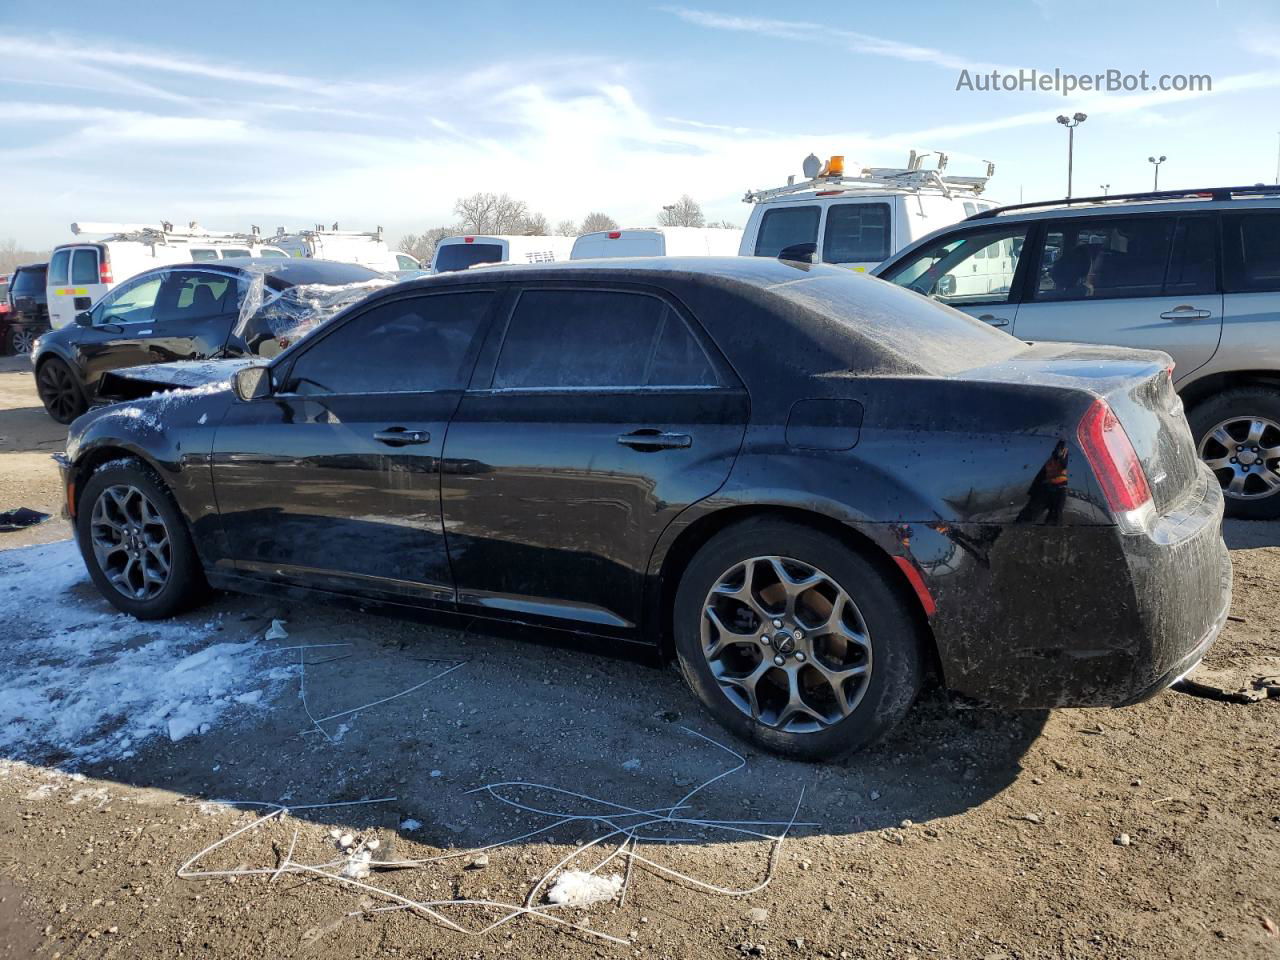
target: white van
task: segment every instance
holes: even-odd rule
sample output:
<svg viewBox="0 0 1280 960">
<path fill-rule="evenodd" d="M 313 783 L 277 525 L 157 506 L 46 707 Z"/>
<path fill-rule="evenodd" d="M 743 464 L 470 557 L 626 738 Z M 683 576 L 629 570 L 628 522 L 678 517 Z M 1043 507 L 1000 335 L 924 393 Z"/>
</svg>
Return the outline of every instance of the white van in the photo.
<svg viewBox="0 0 1280 960">
<path fill-rule="evenodd" d="M 49 263 L 46 288 L 50 324 L 55 330 L 71 323 L 77 314 L 91 308 L 114 286 L 150 268 L 167 264 L 255 256 L 288 256 L 282 249 L 263 243 L 256 233 L 221 233 L 206 231 L 191 223 L 186 231 L 175 231 L 169 222 L 157 225 L 79 222 L 70 225 L 73 235 L 102 236 L 100 240 L 59 245 L 52 253 Z"/>
<path fill-rule="evenodd" d="M 391 251 L 384 239 L 381 226 L 373 232 L 339 231 L 335 223 L 333 229 L 325 229 L 319 224 L 314 229 L 287 233 L 283 227 L 278 228 L 271 242 L 290 256 L 359 264 L 380 271 L 396 271 L 413 267 L 402 267 L 400 258 Z"/>
<path fill-rule="evenodd" d="M 738 256 L 743 234 L 742 229 L 694 227 L 649 227 L 595 232 L 581 235 L 574 242 L 569 259 L 666 256 Z"/>
<path fill-rule="evenodd" d="M 445 237 L 439 241 L 432 259 L 432 273 L 439 273 L 460 270 L 481 264 L 496 263 L 538 263 L 562 261 L 570 258 L 575 238 L 558 236 L 482 235 Z"/>
<path fill-rule="evenodd" d="M 856 177 L 844 175 L 844 157 L 832 156 L 825 166 L 813 154 L 804 160 L 805 181 L 771 189 L 747 192 L 744 201 L 755 204 L 743 233 L 740 254 L 775 258 L 790 247 L 797 258 L 811 254 L 812 261 L 841 265 L 860 272 L 869 270 L 921 237 L 999 204 L 979 197 L 995 169 L 990 163 L 985 177 L 944 176 L 946 156 L 941 154 L 937 170 L 921 170 L 922 158 L 912 151 L 907 168 L 858 168 Z"/>
</svg>

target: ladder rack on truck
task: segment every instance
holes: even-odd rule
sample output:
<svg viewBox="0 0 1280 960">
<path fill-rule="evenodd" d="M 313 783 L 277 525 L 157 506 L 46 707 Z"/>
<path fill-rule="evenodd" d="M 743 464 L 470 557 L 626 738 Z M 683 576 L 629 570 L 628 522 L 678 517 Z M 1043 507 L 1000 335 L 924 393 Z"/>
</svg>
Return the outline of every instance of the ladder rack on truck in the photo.
<svg viewBox="0 0 1280 960">
<path fill-rule="evenodd" d="M 911 151 L 907 168 L 859 167 L 857 176 L 845 175 L 843 157 L 835 156 L 819 169 L 817 158 L 811 155 L 806 161 L 805 173 L 809 178 L 797 183 L 791 177 L 787 185 L 763 190 L 748 190 L 743 199 L 745 203 L 761 203 L 811 191 L 820 196 L 827 192 L 864 189 L 891 190 L 901 192 L 933 191 L 949 197 L 954 193 L 980 195 L 994 172 L 994 164 L 988 162 L 986 176 L 952 176 L 943 174 L 948 159 L 946 154 L 939 154 L 938 168 L 931 170 L 920 169 L 924 156 Z"/>
</svg>

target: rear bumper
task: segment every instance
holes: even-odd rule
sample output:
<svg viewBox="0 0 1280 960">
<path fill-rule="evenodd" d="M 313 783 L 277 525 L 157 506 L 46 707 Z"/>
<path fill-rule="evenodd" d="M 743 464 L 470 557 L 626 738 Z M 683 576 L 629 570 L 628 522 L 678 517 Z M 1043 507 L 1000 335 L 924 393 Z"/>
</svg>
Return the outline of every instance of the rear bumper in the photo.
<svg viewBox="0 0 1280 960">
<path fill-rule="evenodd" d="M 995 528 L 972 525 L 944 531 L 954 547 L 957 535 L 968 541 L 963 550 L 952 550 L 947 564 L 931 569 L 923 556 L 930 542 L 917 536 L 911 548 L 937 601 L 937 612 L 931 620 L 947 687 L 972 699 L 1000 706 L 1026 708 L 1122 706 L 1149 698 L 1192 669 L 1204 656 L 1225 624 L 1231 600 L 1231 564 L 1221 533 L 1223 498 L 1216 480 L 1205 467 L 1197 488 L 1142 535 L 1125 535 L 1115 527 L 1014 524 Z"/>
</svg>

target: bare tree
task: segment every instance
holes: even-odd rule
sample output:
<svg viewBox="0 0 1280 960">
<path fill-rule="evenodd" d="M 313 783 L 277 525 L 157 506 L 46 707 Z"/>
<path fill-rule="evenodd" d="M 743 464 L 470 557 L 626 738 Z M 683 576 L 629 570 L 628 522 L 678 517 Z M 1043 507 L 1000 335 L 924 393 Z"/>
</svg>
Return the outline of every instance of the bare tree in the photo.
<svg viewBox="0 0 1280 960">
<path fill-rule="evenodd" d="M 699 204 L 685 193 L 675 204 L 664 206 L 659 216 L 659 225 L 666 226 L 702 227 L 705 223 L 705 217 Z"/>
<path fill-rule="evenodd" d="M 578 225 L 572 220 L 566 219 L 557 223 L 554 229 L 554 234 L 558 236 L 570 236 L 575 237 L 579 235 Z"/>
<path fill-rule="evenodd" d="M 446 237 L 456 235 L 461 232 L 461 228 L 456 226 L 442 226 L 429 229 L 421 234 L 408 234 L 401 238 L 398 249 L 415 257 L 425 264 L 429 263 L 440 240 Z"/>
<path fill-rule="evenodd" d="M 460 218 L 460 228 L 466 233 L 510 234 L 521 233 L 530 214 L 524 202 L 511 198 L 507 193 L 497 194 L 482 192 L 457 200 L 454 210 Z"/>
<path fill-rule="evenodd" d="M 739 226 L 727 220 L 722 220 L 720 221 L 711 221 L 706 223 L 705 226 L 709 228 L 730 229 L 740 229 Z"/>
<path fill-rule="evenodd" d="M 525 216 L 519 232 L 526 235 L 537 236 L 550 235 L 551 229 L 548 219 L 541 213 L 533 213 Z"/>
<path fill-rule="evenodd" d="M 6 275 L 12 272 L 17 266 L 47 261 L 50 255 L 50 251 L 38 251 L 24 248 L 11 238 L 0 241 L 0 274 Z"/>
<path fill-rule="evenodd" d="M 619 225 L 613 218 L 602 212 L 592 212 L 587 215 L 583 222 L 581 231 L 583 234 L 595 232 L 617 230 Z"/>
</svg>

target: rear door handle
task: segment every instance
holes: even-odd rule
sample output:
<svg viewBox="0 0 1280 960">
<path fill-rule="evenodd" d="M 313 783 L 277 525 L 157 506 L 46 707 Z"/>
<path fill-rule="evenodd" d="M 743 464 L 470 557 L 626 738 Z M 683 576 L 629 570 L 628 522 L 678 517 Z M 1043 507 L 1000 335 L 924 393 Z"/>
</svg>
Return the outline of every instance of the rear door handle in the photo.
<svg viewBox="0 0 1280 960">
<path fill-rule="evenodd" d="M 376 432 L 372 435 L 375 440 L 391 446 L 398 446 L 429 443 L 431 438 L 429 432 L 420 430 L 409 430 L 403 427 L 397 426 Z"/>
<path fill-rule="evenodd" d="M 664 432 L 654 429 L 645 429 L 618 436 L 616 441 L 620 444 L 644 451 L 671 449 L 688 448 L 692 446 L 692 439 L 691 435 Z"/>
<path fill-rule="evenodd" d="M 1163 319 L 1174 321 L 1187 321 L 1197 319 L 1206 319 L 1212 316 L 1212 312 L 1208 310 L 1195 308 L 1189 305 L 1181 305 L 1170 311 L 1163 312 L 1159 315 Z"/>
<path fill-rule="evenodd" d="M 992 314 L 988 313 L 977 316 L 977 319 L 994 327 L 1007 327 L 1011 322 L 1006 318 L 998 317 Z"/>
</svg>

